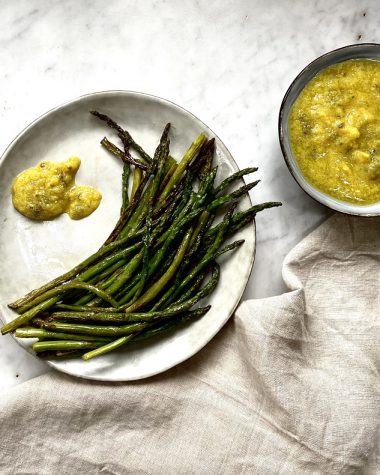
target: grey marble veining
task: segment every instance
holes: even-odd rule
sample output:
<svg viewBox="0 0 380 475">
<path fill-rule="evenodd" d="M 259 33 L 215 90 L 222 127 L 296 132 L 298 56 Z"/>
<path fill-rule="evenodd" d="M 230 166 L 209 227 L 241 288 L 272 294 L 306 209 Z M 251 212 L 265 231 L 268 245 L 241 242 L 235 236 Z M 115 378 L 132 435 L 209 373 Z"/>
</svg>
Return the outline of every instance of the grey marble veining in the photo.
<svg viewBox="0 0 380 475">
<path fill-rule="evenodd" d="M 146 92 L 170 99 L 191 111 L 211 127 L 222 139 L 240 166 L 258 165 L 261 184 L 251 193 L 254 201 L 281 200 L 284 207 L 263 213 L 257 217 L 257 254 L 255 267 L 244 298 L 258 298 L 273 295 L 285 290 L 281 278 L 281 265 L 284 254 L 327 216 L 328 212 L 305 195 L 290 176 L 282 159 L 277 136 L 277 120 L 280 103 L 289 83 L 303 67 L 317 56 L 331 49 L 361 41 L 372 42 L 380 41 L 378 23 L 380 5 L 377 1 L 287 0 L 280 2 L 273 0 L 207 0 L 197 1 L 153 0 L 144 2 L 120 0 L 65 1 L 21 0 L 14 2 L 0 1 L 0 82 L 0 150 L 4 149 L 19 131 L 42 113 L 59 104 L 85 93 L 110 89 L 126 89 Z M 47 370 L 46 366 L 25 353 L 7 336 L 0 339 L 0 389 L 16 384 Z"/>
</svg>

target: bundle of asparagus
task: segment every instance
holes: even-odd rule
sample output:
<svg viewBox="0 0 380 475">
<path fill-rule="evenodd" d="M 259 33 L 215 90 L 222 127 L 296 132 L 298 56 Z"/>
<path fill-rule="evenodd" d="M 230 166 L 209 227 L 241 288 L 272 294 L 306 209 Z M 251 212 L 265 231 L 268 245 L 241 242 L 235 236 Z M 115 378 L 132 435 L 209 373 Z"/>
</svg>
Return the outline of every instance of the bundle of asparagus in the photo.
<svg viewBox="0 0 380 475">
<path fill-rule="evenodd" d="M 107 116 L 96 111 L 90 112 L 116 131 L 123 145 L 123 150 L 105 138 L 100 143 L 123 162 L 122 187 L 122 204 L 120 218 L 107 240 L 98 251 L 67 272 L 9 305 L 19 316 L 1 328 L 3 334 L 14 331 L 16 336 L 22 338 L 39 338 L 32 348 L 40 355 L 52 355 L 65 357 L 80 356 L 85 360 L 107 353 L 130 342 L 154 337 L 201 317 L 209 310 L 210 306 L 192 307 L 213 291 L 219 281 L 220 269 L 216 261 L 219 256 L 240 246 L 245 241 L 239 240 L 223 247 L 225 240 L 252 221 L 259 211 L 282 204 L 274 201 L 256 205 L 245 211 L 235 212 L 236 204 L 258 181 L 245 185 L 227 194 L 227 189 L 242 177 L 258 169 L 247 168 L 234 174 L 215 186 L 217 167 L 213 167 L 214 139 L 207 140 L 204 134 L 199 135 L 178 164 L 169 154 L 169 136 L 170 124 L 166 125 L 153 157 L 149 156 L 128 132 Z M 213 226 L 215 215 L 219 210 L 226 210 L 220 223 Z M 133 184 L 129 195 L 129 177 L 133 169 Z M 141 158 L 131 157 L 132 148 Z"/>
</svg>

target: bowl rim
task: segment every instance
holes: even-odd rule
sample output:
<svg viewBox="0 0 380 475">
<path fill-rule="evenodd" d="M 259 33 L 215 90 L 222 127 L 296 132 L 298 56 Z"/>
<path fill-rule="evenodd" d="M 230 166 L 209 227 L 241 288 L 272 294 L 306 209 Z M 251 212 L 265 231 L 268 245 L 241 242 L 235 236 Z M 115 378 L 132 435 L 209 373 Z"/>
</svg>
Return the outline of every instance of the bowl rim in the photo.
<svg viewBox="0 0 380 475">
<path fill-rule="evenodd" d="M 368 42 L 366 43 L 357 43 L 348 45 L 331 50 L 319 56 L 306 65 L 296 76 L 292 81 L 287 90 L 282 100 L 280 107 L 278 119 L 278 133 L 281 150 L 287 167 L 292 176 L 300 188 L 311 198 L 316 202 L 332 210 L 343 214 L 364 217 L 373 217 L 380 216 L 380 212 L 360 212 L 360 205 L 356 205 L 357 209 L 353 210 L 341 209 L 337 206 L 330 205 L 321 201 L 307 190 L 295 174 L 293 165 L 286 150 L 285 143 L 285 134 L 283 125 L 284 119 L 284 108 L 297 81 L 307 72 L 311 69 L 314 64 L 324 58 L 327 58 L 343 50 L 353 50 L 365 47 L 376 48 L 380 48 L 380 43 Z M 311 188 L 319 191 L 314 185 L 310 184 Z M 337 200 L 338 202 L 345 203 L 343 200 Z M 325 67 L 320 69 L 322 70 L 326 68 Z"/>
</svg>

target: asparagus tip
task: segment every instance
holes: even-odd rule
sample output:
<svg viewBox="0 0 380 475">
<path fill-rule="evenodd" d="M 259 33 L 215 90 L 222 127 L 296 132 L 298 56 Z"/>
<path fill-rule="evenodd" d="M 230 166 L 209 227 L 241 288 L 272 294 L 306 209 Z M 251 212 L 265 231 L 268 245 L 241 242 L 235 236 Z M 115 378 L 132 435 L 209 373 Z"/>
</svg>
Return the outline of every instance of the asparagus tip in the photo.
<svg viewBox="0 0 380 475">
<path fill-rule="evenodd" d="M 282 202 L 267 202 L 262 204 L 263 208 L 264 209 L 268 209 L 270 208 L 282 206 Z"/>
</svg>

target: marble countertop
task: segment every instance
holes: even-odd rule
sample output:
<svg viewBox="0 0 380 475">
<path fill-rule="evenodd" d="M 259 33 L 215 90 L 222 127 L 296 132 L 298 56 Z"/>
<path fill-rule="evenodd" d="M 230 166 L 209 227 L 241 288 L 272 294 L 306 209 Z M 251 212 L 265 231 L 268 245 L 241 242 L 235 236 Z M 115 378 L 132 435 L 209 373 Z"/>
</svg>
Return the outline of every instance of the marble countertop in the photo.
<svg viewBox="0 0 380 475">
<path fill-rule="evenodd" d="M 167 98 L 191 111 L 206 123 L 220 136 L 241 167 L 257 165 L 262 183 L 252 193 L 252 201 L 281 200 L 285 206 L 260 214 L 257 219 L 257 253 L 255 267 L 243 298 L 259 298 L 277 294 L 286 290 L 281 277 L 282 260 L 288 251 L 308 233 L 327 217 L 328 211 L 313 201 L 299 189 L 285 166 L 278 143 L 277 122 L 279 107 L 285 91 L 298 72 L 315 57 L 332 49 L 357 42 L 379 42 L 378 21 L 380 5 L 377 1 L 285 0 L 182 0 L 151 0 L 143 2 L 128 0 L 91 0 L 75 1 L 20 0 L 16 2 L 2 2 L 0 24 L 1 93 L 0 98 L 0 151 L 4 149 L 19 131 L 41 114 L 59 104 L 86 93 L 110 89 L 121 89 L 141 91 Z M 0 337 L 0 389 L 4 389 L 47 371 L 48 367 L 22 350 L 9 336 Z"/>
</svg>

